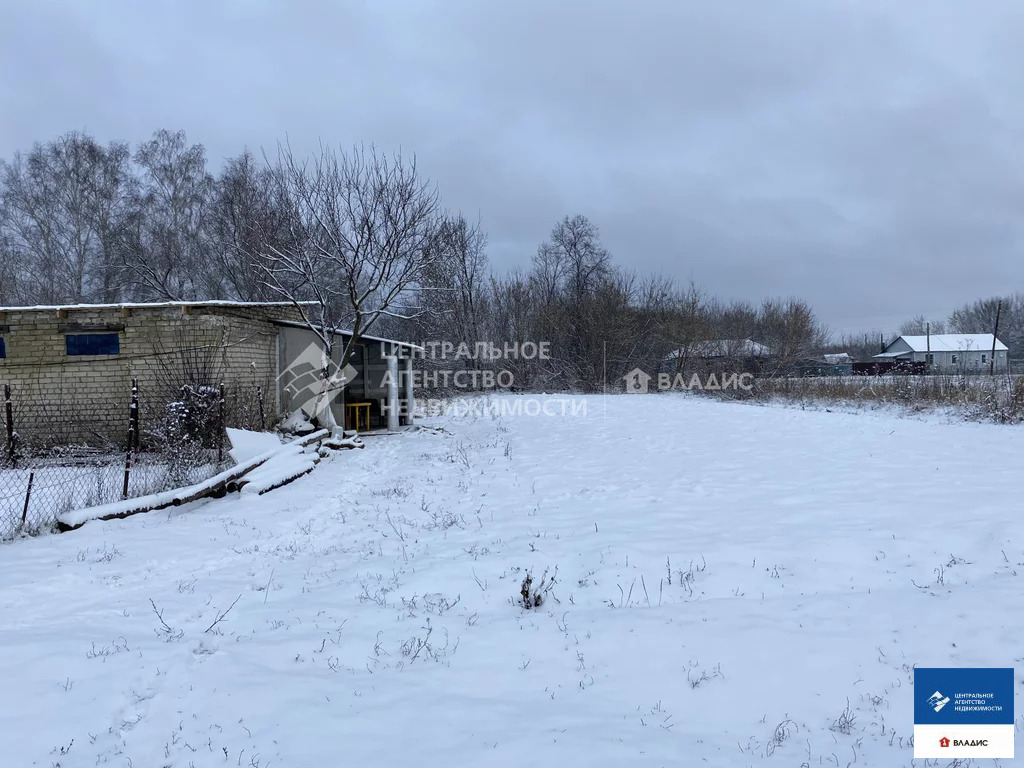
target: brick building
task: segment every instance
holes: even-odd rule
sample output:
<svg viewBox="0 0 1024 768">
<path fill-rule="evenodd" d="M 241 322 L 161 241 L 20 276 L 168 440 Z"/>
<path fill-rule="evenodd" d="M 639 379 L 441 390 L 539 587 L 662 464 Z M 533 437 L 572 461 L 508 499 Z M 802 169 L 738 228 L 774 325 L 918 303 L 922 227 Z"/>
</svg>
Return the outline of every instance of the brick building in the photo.
<svg viewBox="0 0 1024 768">
<path fill-rule="evenodd" d="M 199 387 L 225 385 L 229 420 L 242 427 L 268 427 L 282 415 L 303 407 L 304 400 L 296 391 L 296 380 L 307 373 L 310 348 L 319 349 L 316 335 L 302 325 L 298 310 L 289 303 L 204 302 L 187 302 L 0 308 L 0 385 L 10 385 L 19 432 L 45 428 L 50 443 L 70 443 L 100 439 L 123 441 L 133 378 L 138 381 L 142 419 L 154 420 L 185 384 Z M 355 374 L 331 407 L 339 424 L 351 413 L 345 403 L 365 402 L 373 426 L 396 427 L 412 409 L 411 376 L 404 376 L 408 385 L 400 388 L 398 370 L 401 357 L 405 371 L 411 372 L 411 345 L 375 337 L 362 337 L 351 361 Z M 345 342 L 347 334 L 339 332 L 339 342 Z"/>
</svg>

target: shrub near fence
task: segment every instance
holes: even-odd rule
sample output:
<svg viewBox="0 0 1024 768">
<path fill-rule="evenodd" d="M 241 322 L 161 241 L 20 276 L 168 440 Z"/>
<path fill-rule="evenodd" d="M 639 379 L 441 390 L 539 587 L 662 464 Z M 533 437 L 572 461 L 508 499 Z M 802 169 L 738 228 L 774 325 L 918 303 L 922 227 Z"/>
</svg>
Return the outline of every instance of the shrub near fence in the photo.
<svg viewBox="0 0 1024 768">
<path fill-rule="evenodd" d="M 14 390 L 5 384 L 0 449 L 0 540 L 52 531 L 58 516 L 68 511 L 188 486 L 211 477 L 229 465 L 225 428 L 266 429 L 266 411 L 261 387 L 182 387 L 175 397 L 147 392 L 136 385 L 128 392 L 112 392 L 105 401 L 44 402 L 31 390 Z"/>
</svg>

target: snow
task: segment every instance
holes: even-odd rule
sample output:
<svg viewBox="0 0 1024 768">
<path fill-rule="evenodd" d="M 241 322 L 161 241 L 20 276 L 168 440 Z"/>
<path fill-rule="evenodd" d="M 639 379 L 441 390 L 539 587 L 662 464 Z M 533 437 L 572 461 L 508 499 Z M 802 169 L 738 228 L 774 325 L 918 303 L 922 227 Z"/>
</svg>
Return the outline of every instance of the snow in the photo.
<svg viewBox="0 0 1024 768">
<path fill-rule="evenodd" d="M 367 442 L 365 449 L 331 453 L 312 473 L 263 496 L 241 494 L 0 546 L 0 669 L 6 694 L 0 701 L 0 741 L 8 766 L 197 766 L 417 765 L 746 766 L 911 766 L 912 666 L 1014 666 L 1024 625 L 1024 525 L 1013 484 L 1024 447 L 1024 429 L 996 425 L 750 406 L 682 394 L 585 398 L 586 413 L 438 419 L 425 423 L 446 431 L 413 430 Z M 540 607 L 530 612 L 516 604 L 525 573 L 539 581 L 546 570 L 556 583 Z"/>
<path fill-rule="evenodd" d="M 282 445 L 281 440 L 275 433 L 249 431 L 227 427 L 226 432 L 232 447 L 229 451 L 229 454 L 236 464 L 240 464 L 263 453 L 274 450 Z"/>
<path fill-rule="evenodd" d="M 280 429 L 287 433 L 299 435 L 308 434 L 314 432 L 316 428 L 303 411 L 299 409 L 290 414 L 280 425 Z"/>
<path fill-rule="evenodd" d="M 259 494 L 283 484 L 311 471 L 320 460 L 316 445 L 304 446 L 294 445 L 279 451 L 269 460 L 258 468 L 246 475 L 245 482 L 241 489 L 243 494 Z"/>
</svg>

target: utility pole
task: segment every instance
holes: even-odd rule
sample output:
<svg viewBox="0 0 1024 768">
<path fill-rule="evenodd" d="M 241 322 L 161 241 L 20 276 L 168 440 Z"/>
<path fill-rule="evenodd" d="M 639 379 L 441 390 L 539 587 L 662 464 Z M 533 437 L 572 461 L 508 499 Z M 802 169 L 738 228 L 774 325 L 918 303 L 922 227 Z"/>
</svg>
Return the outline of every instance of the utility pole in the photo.
<svg viewBox="0 0 1024 768">
<path fill-rule="evenodd" d="M 930 339 L 930 323 L 926 323 L 926 369 L 930 370 L 931 364 Z"/>
<path fill-rule="evenodd" d="M 994 367 L 996 352 L 997 337 L 1001 312 L 1001 300 L 997 304 L 997 309 L 994 328 L 990 362 L 990 375 L 994 375 Z"/>
</svg>

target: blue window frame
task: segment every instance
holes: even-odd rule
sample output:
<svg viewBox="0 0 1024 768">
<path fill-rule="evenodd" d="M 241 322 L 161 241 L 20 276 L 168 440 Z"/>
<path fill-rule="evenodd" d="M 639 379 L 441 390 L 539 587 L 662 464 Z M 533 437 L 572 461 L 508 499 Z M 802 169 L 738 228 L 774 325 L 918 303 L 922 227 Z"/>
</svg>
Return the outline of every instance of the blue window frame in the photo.
<svg viewBox="0 0 1024 768">
<path fill-rule="evenodd" d="M 3 338 L 4 337 L 0 337 L 0 359 L 6 358 L 5 342 Z"/>
<path fill-rule="evenodd" d="M 66 350 L 68 356 L 77 356 L 114 355 L 119 354 L 119 335 L 115 333 L 96 333 L 92 334 L 66 334 Z"/>
</svg>

